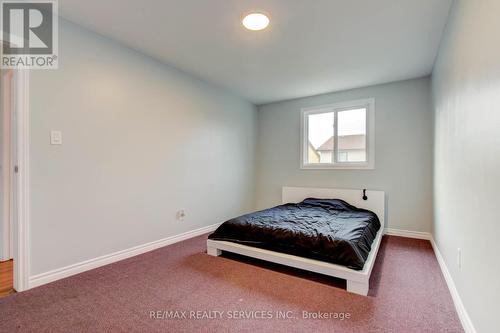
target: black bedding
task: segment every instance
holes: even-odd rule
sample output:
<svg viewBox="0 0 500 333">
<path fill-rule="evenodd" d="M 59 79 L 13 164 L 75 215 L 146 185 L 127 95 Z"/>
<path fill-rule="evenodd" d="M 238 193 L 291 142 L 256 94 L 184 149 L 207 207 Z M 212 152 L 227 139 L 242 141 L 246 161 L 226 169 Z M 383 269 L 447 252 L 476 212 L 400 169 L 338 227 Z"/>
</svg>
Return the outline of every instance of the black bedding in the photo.
<svg viewBox="0 0 500 333">
<path fill-rule="evenodd" d="M 362 270 L 365 262 L 371 249 L 371 245 L 380 227 L 380 222 L 376 214 L 370 211 L 357 208 L 342 200 L 334 199 L 319 199 L 309 198 L 297 204 L 290 203 L 234 218 L 225 222 L 210 235 L 208 239 L 227 241 L 265 249 L 309 258 L 346 266 L 351 269 Z"/>
</svg>

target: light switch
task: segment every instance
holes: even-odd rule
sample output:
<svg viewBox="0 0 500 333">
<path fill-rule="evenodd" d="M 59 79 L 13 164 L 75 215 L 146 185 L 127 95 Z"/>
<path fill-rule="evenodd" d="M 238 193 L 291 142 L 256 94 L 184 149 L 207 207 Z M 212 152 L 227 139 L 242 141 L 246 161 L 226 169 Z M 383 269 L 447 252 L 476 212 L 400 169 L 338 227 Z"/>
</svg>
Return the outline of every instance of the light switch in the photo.
<svg viewBox="0 0 500 333">
<path fill-rule="evenodd" d="M 50 133 L 50 141 L 51 145 L 62 145 L 62 133 L 61 131 L 53 130 Z"/>
</svg>

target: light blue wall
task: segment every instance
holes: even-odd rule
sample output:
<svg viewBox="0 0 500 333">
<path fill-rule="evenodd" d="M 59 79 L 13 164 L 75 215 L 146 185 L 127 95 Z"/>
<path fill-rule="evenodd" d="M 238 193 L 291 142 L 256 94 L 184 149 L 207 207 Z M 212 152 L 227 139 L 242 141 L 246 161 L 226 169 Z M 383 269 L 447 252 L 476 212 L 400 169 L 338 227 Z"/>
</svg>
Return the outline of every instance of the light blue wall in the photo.
<svg viewBox="0 0 500 333">
<path fill-rule="evenodd" d="M 254 205 L 254 148 L 256 124 L 256 111 L 253 105 L 222 90 L 63 20 L 60 26 L 60 65 L 58 70 L 33 71 L 30 78 L 31 146 L 31 221 L 30 229 L 31 276 L 219 222 L 252 209 Z M 50 129 L 62 130 L 63 146 L 49 146 Z M 183 222 L 176 221 L 176 211 L 184 208 L 187 216 Z"/>
<path fill-rule="evenodd" d="M 259 208 L 269 207 L 281 203 L 281 187 L 285 185 L 294 186 L 325 187 L 385 190 L 387 197 L 387 227 L 415 231 L 430 232 L 432 222 L 432 142 L 433 126 L 429 78 L 418 79 L 398 82 L 286 101 L 260 106 L 258 111 L 257 195 L 256 200 Z M 300 116 L 301 108 L 321 105 L 344 101 L 375 97 L 375 170 L 300 170 Z"/>
<path fill-rule="evenodd" d="M 434 165 L 435 189 L 435 238 L 464 304 L 478 332 L 496 332 L 500 326 L 499 306 L 500 292 L 500 260 L 498 256 L 500 252 L 500 216 L 498 208 L 500 200 L 500 45 L 498 36 L 500 31 L 500 0 L 456 0 L 454 5 L 433 74 L 433 85 L 435 120 L 435 161 Z M 457 265 L 457 248 L 462 249 L 462 270 Z"/>
</svg>

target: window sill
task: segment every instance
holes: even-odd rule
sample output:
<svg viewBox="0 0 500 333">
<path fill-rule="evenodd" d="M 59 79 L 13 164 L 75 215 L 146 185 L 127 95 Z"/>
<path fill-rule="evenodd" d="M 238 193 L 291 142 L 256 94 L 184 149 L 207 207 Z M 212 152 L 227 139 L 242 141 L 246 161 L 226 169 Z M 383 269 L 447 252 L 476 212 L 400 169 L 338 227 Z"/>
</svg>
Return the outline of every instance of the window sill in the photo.
<svg viewBox="0 0 500 333">
<path fill-rule="evenodd" d="M 336 170 L 334 169 L 341 170 L 374 170 L 375 168 L 373 164 L 367 163 L 358 164 L 352 163 L 354 164 L 341 164 L 343 165 L 335 164 L 304 164 L 300 166 L 300 169 L 307 170 Z"/>
</svg>

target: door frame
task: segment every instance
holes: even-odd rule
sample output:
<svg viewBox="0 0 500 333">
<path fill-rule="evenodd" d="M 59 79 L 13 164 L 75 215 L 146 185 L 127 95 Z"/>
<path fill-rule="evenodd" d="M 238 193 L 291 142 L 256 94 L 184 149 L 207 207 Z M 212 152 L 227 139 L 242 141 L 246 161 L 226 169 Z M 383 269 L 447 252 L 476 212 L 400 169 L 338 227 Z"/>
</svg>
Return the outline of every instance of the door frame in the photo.
<svg viewBox="0 0 500 333">
<path fill-rule="evenodd" d="M 29 162 L 30 152 L 29 146 L 30 142 L 29 95 L 29 69 L 18 69 L 14 71 L 15 79 L 14 105 L 16 133 L 16 140 L 17 162 L 18 172 L 13 174 L 17 179 L 16 203 L 17 211 L 17 219 L 14 223 L 14 251 L 13 255 L 14 261 L 14 289 L 18 291 L 23 291 L 29 289 L 30 250 L 29 237 L 30 213 L 30 166 Z"/>
<path fill-rule="evenodd" d="M 30 141 L 29 86 L 29 68 L 23 68 L 19 69 L 13 69 L 13 104 L 11 117 L 14 120 L 11 125 L 15 134 L 14 142 L 17 160 L 12 163 L 18 167 L 18 173 L 14 172 L 12 176 L 17 177 L 16 186 L 15 199 L 17 211 L 14 215 L 16 217 L 11 226 L 13 229 L 13 246 L 14 271 L 13 282 L 15 291 L 23 291 L 29 289 L 30 263 L 29 227 L 30 223 L 30 165 L 29 161 L 30 151 L 29 147 Z M 1 40 L 0 41 L 2 47 L 5 43 Z"/>
</svg>

